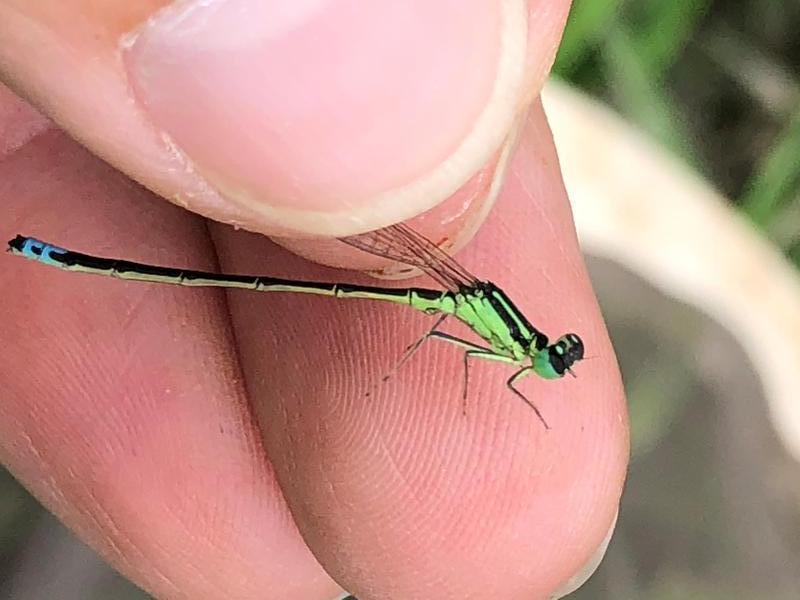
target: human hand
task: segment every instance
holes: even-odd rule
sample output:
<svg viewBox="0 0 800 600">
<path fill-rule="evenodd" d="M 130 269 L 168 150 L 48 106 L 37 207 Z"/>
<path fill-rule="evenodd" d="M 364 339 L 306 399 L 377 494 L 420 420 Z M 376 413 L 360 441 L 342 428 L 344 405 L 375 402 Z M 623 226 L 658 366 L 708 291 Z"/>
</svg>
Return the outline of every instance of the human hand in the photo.
<svg viewBox="0 0 800 600">
<path fill-rule="evenodd" d="M 627 461 L 627 430 L 616 364 L 577 247 L 550 134 L 538 102 L 526 118 L 501 197 L 474 243 L 458 257 L 468 268 L 501 284 L 535 323 L 550 334 L 575 329 L 597 360 L 581 363 L 577 380 L 524 383 L 553 428 L 548 432 L 503 386 L 506 373 L 500 366 L 475 366 L 467 416 L 461 417 L 460 353 L 432 345 L 367 399 L 363 392 L 395 363 L 403 347 L 426 328 L 424 318 L 399 309 L 365 303 L 137 285 L 56 272 L 7 258 L 0 273 L 0 339 L 4 340 L 0 372 L 0 459 L 54 512 L 131 579 L 162 598 L 334 598 L 340 584 L 363 598 L 547 597 L 590 560 L 613 523 Z M 488 61 L 477 79 L 460 68 L 463 52 L 448 56 L 462 32 L 465 47 L 482 56 L 501 42 L 487 14 L 519 3 L 473 2 L 479 28 L 470 28 L 468 8 L 441 2 L 415 5 L 418 20 L 389 22 L 400 49 L 418 53 L 387 71 L 358 69 L 359 97 L 373 100 L 342 111 L 348 90 L 330 94 L 337 65 L 353 63 L 332 44 L 319 51 L 318 39 L 356 39 L 357 52 L 377 60 L 393 49 L 379 9 L 367 15 L 362 3 L 343 3 L 341 13 L 314 21 L 311 39 L 298 34 L 297 49 L 318 51 L 306 61 L 286 62 L 270 47 L 270 74 L 286 69 L 285 80 L 259 79 L 251 63 L 208 64 L 193 75 L 200 90 L 168 68 L 149 93 L 141 81 L 128 88 L 132 60 L 143 60 L 146 72 L 164 56 L 158 43 L 135 59 L 117 60 L 117 40 L 158 3 L 48 6 L 1 0 L 2 77 L 100 155 L 153 189 L 201 214 L 271 234 L 343 235 L 356 223 L 367 229 L 416 215 L 443 197 L 417 191 L 395 199 L 382 193 L 430 178 L 432 191 L 445 189 L 481 155 L 445 167 L 441 158 L 461 141 L 488 96 L 494 62 Z M 82 250 L 146 261 L 309 279 L 338 280 L 347 275 L 305 262 L 255 235 L 234 232 L 152 197 L 41 121 L 16 117 L 5 131 L 0 180 L 8 233 L 25 232 Z M 486 191 L 513 117 L 541 85 L 563 25 L 566 3 L 530 2 L 524 77 L 500 137 L 488 130 L 483 167 L 464 189 L 426 214 L 425 224 L 449 236 L 480 219 L 491 200 Z M 268 137 L 298 101 L 330 102 L 305 108 L 319 118 L 288 140 Z M 451 74 L 442 88 L 428 89 L 419 81 L 418 56 L 444 56 L 433 75 Z M 335 257 L 306 240 L 298 250 L 327 262 L 357 264 L 347 248 Z M 148 93 L 167 94 L 174 78 L 172 107 L 186 106 L 187 115 L 162 112 Z M 438 40 L 414 27 L 440 32 L 442 15 L 456 14 L 465 21 Z M 158 132 L 167 128 L 196 170 Z M 231 121 L 201 120 L 192 105 Z M 313 89 L 290 85 L 295 74 Z M 404 101 L 387 107 L 386 99 L 400 95 Z M 343 31 L 342 14 L 356 29 Z M 437 128 L 446 106 L 449 122 Z"/>
</svg>

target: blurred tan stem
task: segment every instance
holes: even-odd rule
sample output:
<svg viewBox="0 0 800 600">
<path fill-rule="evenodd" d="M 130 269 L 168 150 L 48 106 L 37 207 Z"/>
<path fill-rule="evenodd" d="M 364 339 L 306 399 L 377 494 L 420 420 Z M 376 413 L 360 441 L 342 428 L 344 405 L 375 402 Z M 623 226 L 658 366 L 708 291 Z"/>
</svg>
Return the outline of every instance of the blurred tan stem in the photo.
<svg viewBox="0 0 800 600">
<path fill-rule="evenodd" d="M 727 328 L 740 341 L 760 375 L 774 427 L 788 451 L 800 461 L 800 276 L 781 253 L 740 216 L 710 185 L 607 108 L 561 84 L 550 83 L 542 95 L 553 131 L 582 246 L 588 253 L 614 260 L 674 297 L 698 307 Z"/>
</svg>

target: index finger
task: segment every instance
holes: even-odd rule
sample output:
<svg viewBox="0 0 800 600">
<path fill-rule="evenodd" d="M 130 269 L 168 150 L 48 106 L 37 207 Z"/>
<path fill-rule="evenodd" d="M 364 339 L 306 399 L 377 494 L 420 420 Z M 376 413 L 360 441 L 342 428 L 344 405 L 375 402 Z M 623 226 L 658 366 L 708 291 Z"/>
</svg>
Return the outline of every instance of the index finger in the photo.
<svg viewBox="0 0 800 600">
<path fill-rule="evenodd" d="M 354 301 L 327 302 L 288 295 L 260 298 L 238 294 L 229 298 L 248 391 L 255 405 L 278 480 L 307 543 L 330 574 L 361 598 L 524 598 L 549 596 L 588 562 L 610 532 L 617 510 L 628 457 L 628 435 L 623 393 L 615 358 L 580 254 L 550 135 L 540 105 L 528 119 L 502 198 L 472 246 L 458 260 L 501 285 L 534 324 L 555 337 L 566 331 L 578 331 L 593 359 L 576 367 L 578 377 L 549 382 L 532 378 L 521 384 L 552 426 L 546 431 L 534 414 L 502 385 L 509 373 L 497 365 L 474 365 L 467 417 L 461 415 L 462 354 L 450 346 L 430 344 L 398 376 L 380 385 L 381 376 L 395 364 L 403 348 L 433 324 L 397 307 Z M 329 279 L 337 274 L 275 251 L 251 237 L 219 235 L 217 241 L 224 266 L 318 280 Z"/>
</svg>

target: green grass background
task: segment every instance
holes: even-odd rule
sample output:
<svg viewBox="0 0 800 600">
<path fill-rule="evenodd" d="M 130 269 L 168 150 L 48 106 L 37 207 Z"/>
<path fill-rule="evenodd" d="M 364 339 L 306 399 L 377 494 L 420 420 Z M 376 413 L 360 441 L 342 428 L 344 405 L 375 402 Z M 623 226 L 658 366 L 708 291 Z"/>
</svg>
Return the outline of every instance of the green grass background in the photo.
<svg viewBox="0 0 800 600">
<path fill-rule="evenodd" d="M 554 71 L 557 76 L 606 101 L 707 177 L 800 267 L 800 1 L 778 2 L 767 0 L 686 0 L 675 2 L 659 0 L 575 0 Z"/>
</svg>

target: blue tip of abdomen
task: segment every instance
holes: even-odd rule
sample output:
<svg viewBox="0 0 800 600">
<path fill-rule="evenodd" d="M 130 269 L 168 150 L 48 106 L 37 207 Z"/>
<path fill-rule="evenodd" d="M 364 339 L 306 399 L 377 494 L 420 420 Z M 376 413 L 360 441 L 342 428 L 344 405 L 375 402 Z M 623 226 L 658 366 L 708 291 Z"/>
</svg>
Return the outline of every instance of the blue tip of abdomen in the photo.
<svg viewBox="0 0 800 600">
<path fill-rule="evenodd" d="M 12 240 L 8 242 L 9 249 L 12 253 L 53 266 L 63 266 L 63 262 L 54 259 L 54 255 L 61 255 L 66 254 L 67 250 L 37 239 L 18 235 Z"/>
</svg>

